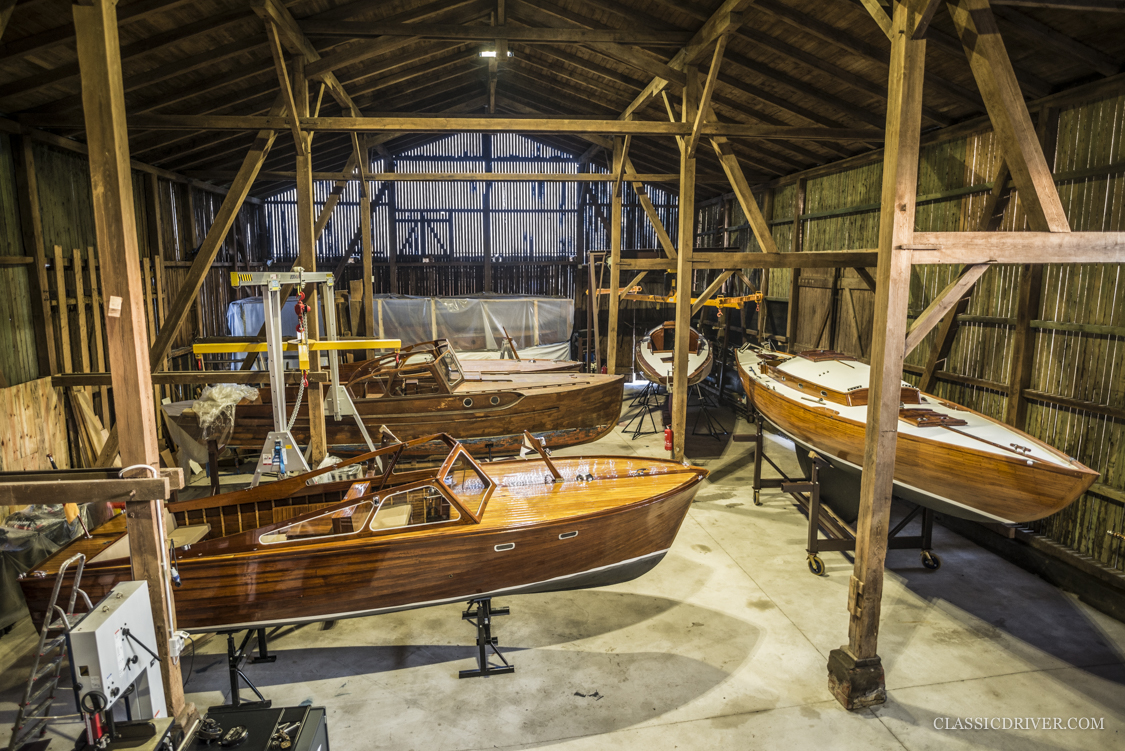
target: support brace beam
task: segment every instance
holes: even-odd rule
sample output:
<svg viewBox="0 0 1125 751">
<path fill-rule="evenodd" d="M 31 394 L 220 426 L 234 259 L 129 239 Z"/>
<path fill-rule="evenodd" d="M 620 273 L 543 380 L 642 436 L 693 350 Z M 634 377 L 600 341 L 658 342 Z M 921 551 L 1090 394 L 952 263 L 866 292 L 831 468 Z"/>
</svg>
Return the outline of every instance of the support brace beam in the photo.
<svg viewBox="0 0 1125 751">
<path fill-rule="evenodd" d="M 732 269 L 721 273 L 695 300 L 691 307 L 691 315 L 694 315 L 705 306 L 706 302 L 736 273 Z"/>
<path fill-rule="evenodd" d="M 987 262 L 964 267 L 959 276 L 944 288 L 918 317 L 907 331 L 904 355 L 909 355 L 932 329 L 939 323 L 943 316 L 963 298 L 977 281 L 991 267 Z"/>
<path fill-rule="evenodd" d="M 1070 227 L 1033 124 L 988 0 L 955 0 L 947 4 L 1007 163 L 1032 229 L 1037 231 L 1070 232 Z"/>
</svg>

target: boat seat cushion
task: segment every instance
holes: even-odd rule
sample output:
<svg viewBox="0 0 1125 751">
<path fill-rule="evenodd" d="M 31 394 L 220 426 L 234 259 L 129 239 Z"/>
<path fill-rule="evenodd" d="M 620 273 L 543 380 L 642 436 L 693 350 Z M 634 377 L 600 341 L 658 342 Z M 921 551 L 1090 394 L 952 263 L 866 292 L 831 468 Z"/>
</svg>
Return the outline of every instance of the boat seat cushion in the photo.
<svg viewBox="0 0 1125 751">
<path fill-rule="evenodd" d="M 389 529 L 406 526 L 410 523 L 412 508 L 409 504 L 403 504 L 381 509 L 376 514 L 370 525 L 372 530 Z"/>
<path fill-rule="evenodd" d="M 204 539 L 211 530 L 211 525 L 207 523 L 196 525 L 178 526 L 174 515 L 166 509 L 164 513 L 165 531 L 166 539 L 177 547 L 194 544 Z"/>
</svg>

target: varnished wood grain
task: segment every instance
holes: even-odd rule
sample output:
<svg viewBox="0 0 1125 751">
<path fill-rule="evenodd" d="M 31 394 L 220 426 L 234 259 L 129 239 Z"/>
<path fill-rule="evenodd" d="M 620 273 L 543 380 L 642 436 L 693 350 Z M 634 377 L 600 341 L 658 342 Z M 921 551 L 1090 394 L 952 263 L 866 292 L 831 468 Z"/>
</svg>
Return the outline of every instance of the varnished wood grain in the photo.
<svg viewBox="0 0 1125 751">
<path fill-rule="evenodd" d="M 547 469 L 541 460 L 511 460 L 483 465 L 497 484 L 479 524 L 464 519 L 458 524 L 424 526 L 383 534 L 369 531 L 340 540 L 263 546 L 256 543 L 257 530 L 188 549 L 178 561 L 183 585 L 175 592 L 179 626 L 194 630 L 210 630 L 238 624 L 327 618 L 373 610 L 418 607 L 437 600 L 467 597 L 572 575 L 666 550 L 670 546 L 707 471 L 666 461 L 619 457 L 592 457 L 555 460 L 565 482 L 544 484 Z M 33 613 L 42 611 L 54 580 L 49 576 L 65 558 L 80 549 L 92 557 L 124 532 L 119 517 L 95 531 L 92 540 L 77 540 L 37 567 L 48 576 L 32 575 L 21 582 Z M 83 582 L 95 600 L 128 575 L 127 561 L 103 563 L 89 562 Z M 496 553 L 495 545 L 514 542 L 515 549 Z M 560 541 L 559 534 L 575 531 L 577 536 Z M 593 474 L 592 481 L 576 480 L 578 475 Z"/>
</svg>

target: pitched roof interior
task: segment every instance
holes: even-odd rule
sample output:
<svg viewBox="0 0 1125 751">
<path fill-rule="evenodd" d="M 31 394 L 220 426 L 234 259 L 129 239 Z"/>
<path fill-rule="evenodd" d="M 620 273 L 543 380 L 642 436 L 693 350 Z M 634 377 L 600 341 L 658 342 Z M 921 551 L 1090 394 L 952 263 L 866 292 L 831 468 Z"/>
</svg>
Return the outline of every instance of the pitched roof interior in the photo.
<svg viewBox="0 0 1125 751">
<path fill-rule="evenodd" d="M 720 121 L 761 125 L 883 128 L 889 40 L 858 0 L 757 0 L 744 11 L 742 26 L 729 39 L 711 103 Z M 263 22 L 246 0 L 122 0 L 118 11 L 126 103 L 129 114 L 266 115 L 280 89 Z M 413 37 L 350 38 L 307 32 L 320 57 L 347 61 L 332 71 L 365 116 L 414 113 L 478 115 L 489 111 L 489 66 L 478 52 L 488 43 Z M 616 119 L 680 48 L 672 44 L 536 43 L 510 41 L 511 57 L 499 63 L 494 106 L 497 115 Z M 1125 50 L 1125 12 L 1090 12 L 1008 5 L 995 0 L 994 11 L 1025 97 L 1032 99 L 1120 72 Z M 0 48 L 0 112 L 10 117 L 35 116 L 38 124 L 56 115 L 71 122 L 81 114 L 80 83 L 69 0 L 28 0 L 17 4 Z M 719 0 L 506 0 L 508 26 L 695 33 L 723 2 Z M 494 23 L 498 0 L 301 0 L 281 3 L 298 22 L 415 23 L 480 26 Z M 134 159 L 222 184 L 237 169 L 255 133 L 225 131 L 132 131 L 129 140 Z M 941 8 L 928 35 L 923 126 L 930 130 L 982 115 L 985 109 L 948 13 Z M 879 144 L 731 139 L 750 182 L 760 182 L 867 151 Z M 640 173 L 672 173 L 678 171 L 678 151 L 669 137 L 635 137 L 629 154 Z M 314 170 L 339 172 L 351 154 L 351 136 L 323 132 L 313 141 Z M 713 152 L 699 149 L 699 189 L 704 196 L 728 191 Z M 291 139 L 279 137 L 263 169 L 291 171 L 294 153 Z M 537 136 L 540 141 L 575 154 L 587 152 L 591 143 L 575 136 Z M 391 154 L 434 137 L 431 133 L 396 137 L 380 145 Z M 655 97 L 635 117 L 662 121 L 669 117 L 663 98 Z M 347 114 L 326 94 L 319 114 L 330 116 Z M 256 196 L 275 192 L 283 184 L 265 179 L 253 188 Z M 81 140 L 81 130 L 47 127 L 54 132 Z M 606 167 L 605 150 L 595 149 L 591 160 Z M 668 99 L 678 118 L 678 87 Z M 699 66 L 704 75 L 710 64 L 709 52 Z"/>
</svg>

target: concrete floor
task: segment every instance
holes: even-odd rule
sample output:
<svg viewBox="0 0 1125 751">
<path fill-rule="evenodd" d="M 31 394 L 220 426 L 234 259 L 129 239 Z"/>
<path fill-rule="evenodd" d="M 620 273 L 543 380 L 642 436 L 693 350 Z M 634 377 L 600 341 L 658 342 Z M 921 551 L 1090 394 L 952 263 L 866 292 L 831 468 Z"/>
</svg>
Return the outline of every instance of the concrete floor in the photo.
<svg viewBox="0 0 1125 751">
<path fill-rule="evenodd" d="M 852 566 L 845 554 L 825 553 L 826 576 L 814 577 L 805 564 L 806 519 L 781 491 L 764 491 L 762 508 L 751 500 L 752 442 L 691 438 L 688 455 L 711 472 L 670 553 L 656 569 L 638 580 L 606 589 L 506 598 L 513 614 L 495 621 L 501 647 L 517 672 L 487 679 L 457 680 L 457 670 L 472 667 L 474 634 L 457 605 L 276 631 L 270 643 L 278 662 L 245 667 L 246 673 L 277 706 L 311 703 L 328 707 L 330 739 L 335 749 L 625 748 L 942 749 L 1105 749 L 1125 747 L 1125 626 L 939 526 L 934 543 L 944 562 L 936 573 L 922 568 L 917 551 L 889 552 L 880 644 L 889 697 L 885 706 L 857 712 L 842 710 L 827 690 L 828 651 L 847 641 L 846 591 Z M 26 619 L 0 641 L 0 744 L 5 744 L 35 634 Z M 185 666 L 188 698 L 202 708 L 228 700 L 224 641 L 211 638 Z M 947 718 L 951 727 L 960 718 L 1027 718 L 1094 718 L 1103 730 L 936 730 Z M 663 456 L 661 434 L 630 441 L 619 429 L 597 443 L 560 453 L 633 453 Z M 798 472 L 791 446 L 773 438 L 766 450 L 789 472 Z M 53 748 L 69 748 L 78 726 L 57 724 Z M 732 432 L 749 435 L 750 427 L 740 420 Z"/>
</svg>

